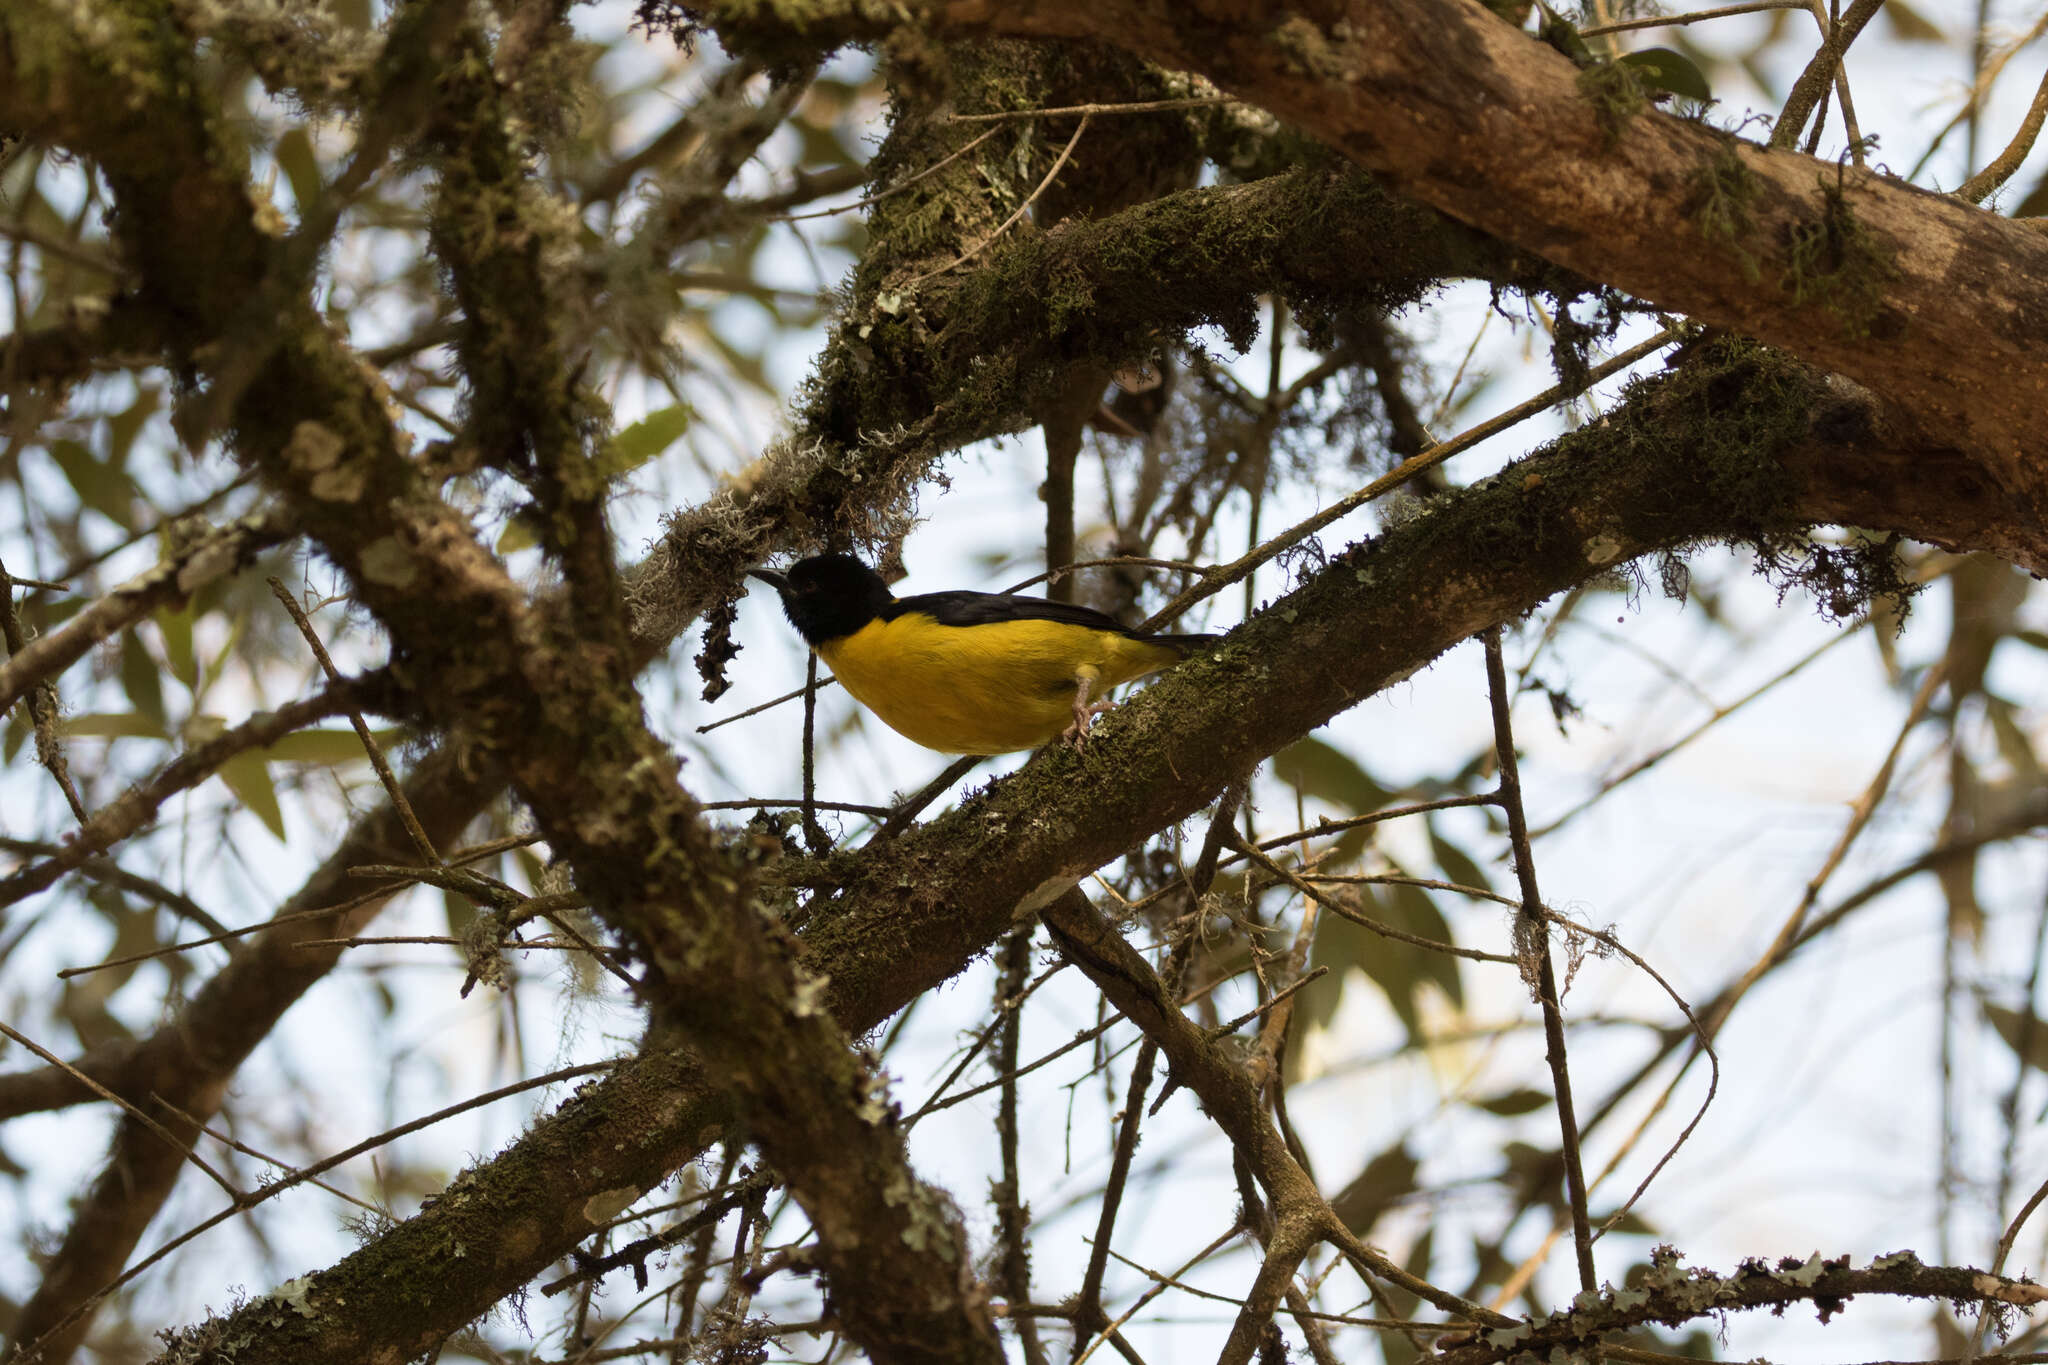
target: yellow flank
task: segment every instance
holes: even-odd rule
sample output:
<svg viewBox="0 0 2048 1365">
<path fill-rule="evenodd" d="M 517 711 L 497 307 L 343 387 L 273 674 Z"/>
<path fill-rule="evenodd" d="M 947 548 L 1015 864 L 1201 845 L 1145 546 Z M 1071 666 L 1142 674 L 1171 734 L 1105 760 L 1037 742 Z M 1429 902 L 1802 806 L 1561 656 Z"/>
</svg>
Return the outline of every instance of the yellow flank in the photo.
<svg viewBox="0 0 2048 1365">
<path fill-rule="evenodd" d="M 1062 733 L 1073 721 L 1073 702 L 1082 677 L 1090 677 L 1092 696 L 1101 699 L 1114 687 L 1166 667 L 1180 658 L 1176 649 L 1070 623 L 1031 619 L 958 626 L 942 625 L 926 614 L 910 612 L 891 620 L 874 619 L 852 635 L 823 643 L 817 650 L 845 690 L 895 730 L 919 744 L 944 752 L 985 755 L 1035 748 Z"/>
</svg>

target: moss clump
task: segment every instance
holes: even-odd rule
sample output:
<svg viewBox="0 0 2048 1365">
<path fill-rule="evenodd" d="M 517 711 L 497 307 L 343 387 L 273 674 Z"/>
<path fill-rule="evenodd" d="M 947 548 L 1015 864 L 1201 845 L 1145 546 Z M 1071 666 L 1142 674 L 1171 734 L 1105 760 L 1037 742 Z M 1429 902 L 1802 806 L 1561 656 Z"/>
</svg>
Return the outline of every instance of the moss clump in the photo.
<svg viewBox="0 0 2048 1365">
<path fill-rule="evenodd" d="M 1800 589 L 1811 595 L 1819 612 L 1830 621 L 1841 622 L 1861 615 L 1879 600 L 1887 601 L 1902 623 L 1912 597 L 1926 585 L 1910 578 L 1898 550 L 1902 538 L 1895 534 L 1880 540 L 1860 537 L 1842 545 L 1821 543 L 1804 534 L 1755 538 L 1749 544 L 1757 556 L 1757 573 L 1777 588 L 1780 602 L 1791 590 Z"/>
<path fill-rule="evenodd" d="M 1617 143 L 1631 122 L 1649 106 L 1649 100 L 1639 76 L 1628 64 L 1617 62 L 1601 62 L 1581 70 L 1577 77 L 1577 91 L 1591 106 L 1604 136 L 1605 145 L 1610 149 Z"/>
<path fill-rule="evenodd" d="M 1702 237 L 1735 258 L 1748 282 L 1755 283 L 1761 278 L 1760 264 L 1747 244 L 1755 229 L 1753 210 L 1760 193 L 1760 180 L 1742 159 L 1734 140 L 1730 138 L 1696 179 L 1692 217 Z"/>
<path fill-rule="evenodd" d="M 1888 254 L 1848 206 L 1840 176 L 1831 183 L 1825 176 L 1819 182 L 1823 203 L 1820 219 L 1794 227 L 1787 249 L 1786 287 L 1795 306 L 1812 302 L 1825 308 L 1839 317 L 1846 337 L 1856 339 L 1867 337 L 1882 305 L 1887 286 L 1899 273 Z"/>
</svg>

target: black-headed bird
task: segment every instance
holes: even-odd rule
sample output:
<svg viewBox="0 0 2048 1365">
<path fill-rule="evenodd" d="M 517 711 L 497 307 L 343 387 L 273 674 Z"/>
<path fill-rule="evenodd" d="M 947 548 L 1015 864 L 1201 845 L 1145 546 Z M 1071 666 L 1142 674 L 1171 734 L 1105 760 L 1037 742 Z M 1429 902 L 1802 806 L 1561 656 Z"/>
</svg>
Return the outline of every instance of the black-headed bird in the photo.
<svg viewBox="0 0 2048 1365">
<path fill-rule="evenodd" d="M 1161 670 L 1222 638 L 1214 635 L 1141 634 L 1090 608 L 1036 597 L 958 590 L 896 599 L 881 576 L 852 555 L 828 554 L 800 560 L 785 571 L 752 568 L 749 573 L 776 588 L 788 619 L 851 695 L 897 732 L 926 747 L 948 753 L 986 755 L 1032 749 L 1062 735 L 1079 745 L 1094 715 L 1111 708 L 1103 696 L 1122 684 Z"/>
</svg>

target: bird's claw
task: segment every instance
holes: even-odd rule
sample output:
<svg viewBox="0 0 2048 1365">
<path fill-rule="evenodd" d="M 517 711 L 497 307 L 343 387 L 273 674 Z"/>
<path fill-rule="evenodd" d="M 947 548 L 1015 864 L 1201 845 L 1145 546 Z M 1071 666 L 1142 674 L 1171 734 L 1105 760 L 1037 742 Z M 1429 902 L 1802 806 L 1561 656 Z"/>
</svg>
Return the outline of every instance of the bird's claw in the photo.
<svg viewBox="0 0 2048 1365">
<path fill-rule="evenodd" d="M 1093 717 L 1114 709 L 1114 703 L 1107 701 L 1088 703 L 1077 701 L 1073 707 L 1074 724 L 1061 734 L 1062 741 L 1070 745 L 1078 752 L 1084 751 L 1085 743 Z"/>
</svg>

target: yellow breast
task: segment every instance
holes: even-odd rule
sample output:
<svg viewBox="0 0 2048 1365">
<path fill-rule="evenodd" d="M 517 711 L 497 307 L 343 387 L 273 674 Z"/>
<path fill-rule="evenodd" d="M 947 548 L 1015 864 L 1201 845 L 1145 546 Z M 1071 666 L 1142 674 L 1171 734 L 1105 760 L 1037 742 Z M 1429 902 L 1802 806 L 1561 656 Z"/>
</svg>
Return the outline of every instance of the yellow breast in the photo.
<svg viewBox="0 0 2048 1365">
<path fill-rule="evenodd" d="M 1097 698 L 1119 685 L 1168 666 L 1179 657 L 1173 648 L 1064 622 L 1032 619 L 948 627 L 921 613 L 907 613 L 892 620 L 873 620 L 855 634 L 820 645 L 818 652 L 847 691 L 896 731 L 926 747 L 958 754 L 993 754 L 1035 748 L 1058 735 L 1070 725 L 1076 691 L 1085 676 Z"/>
</svg>

